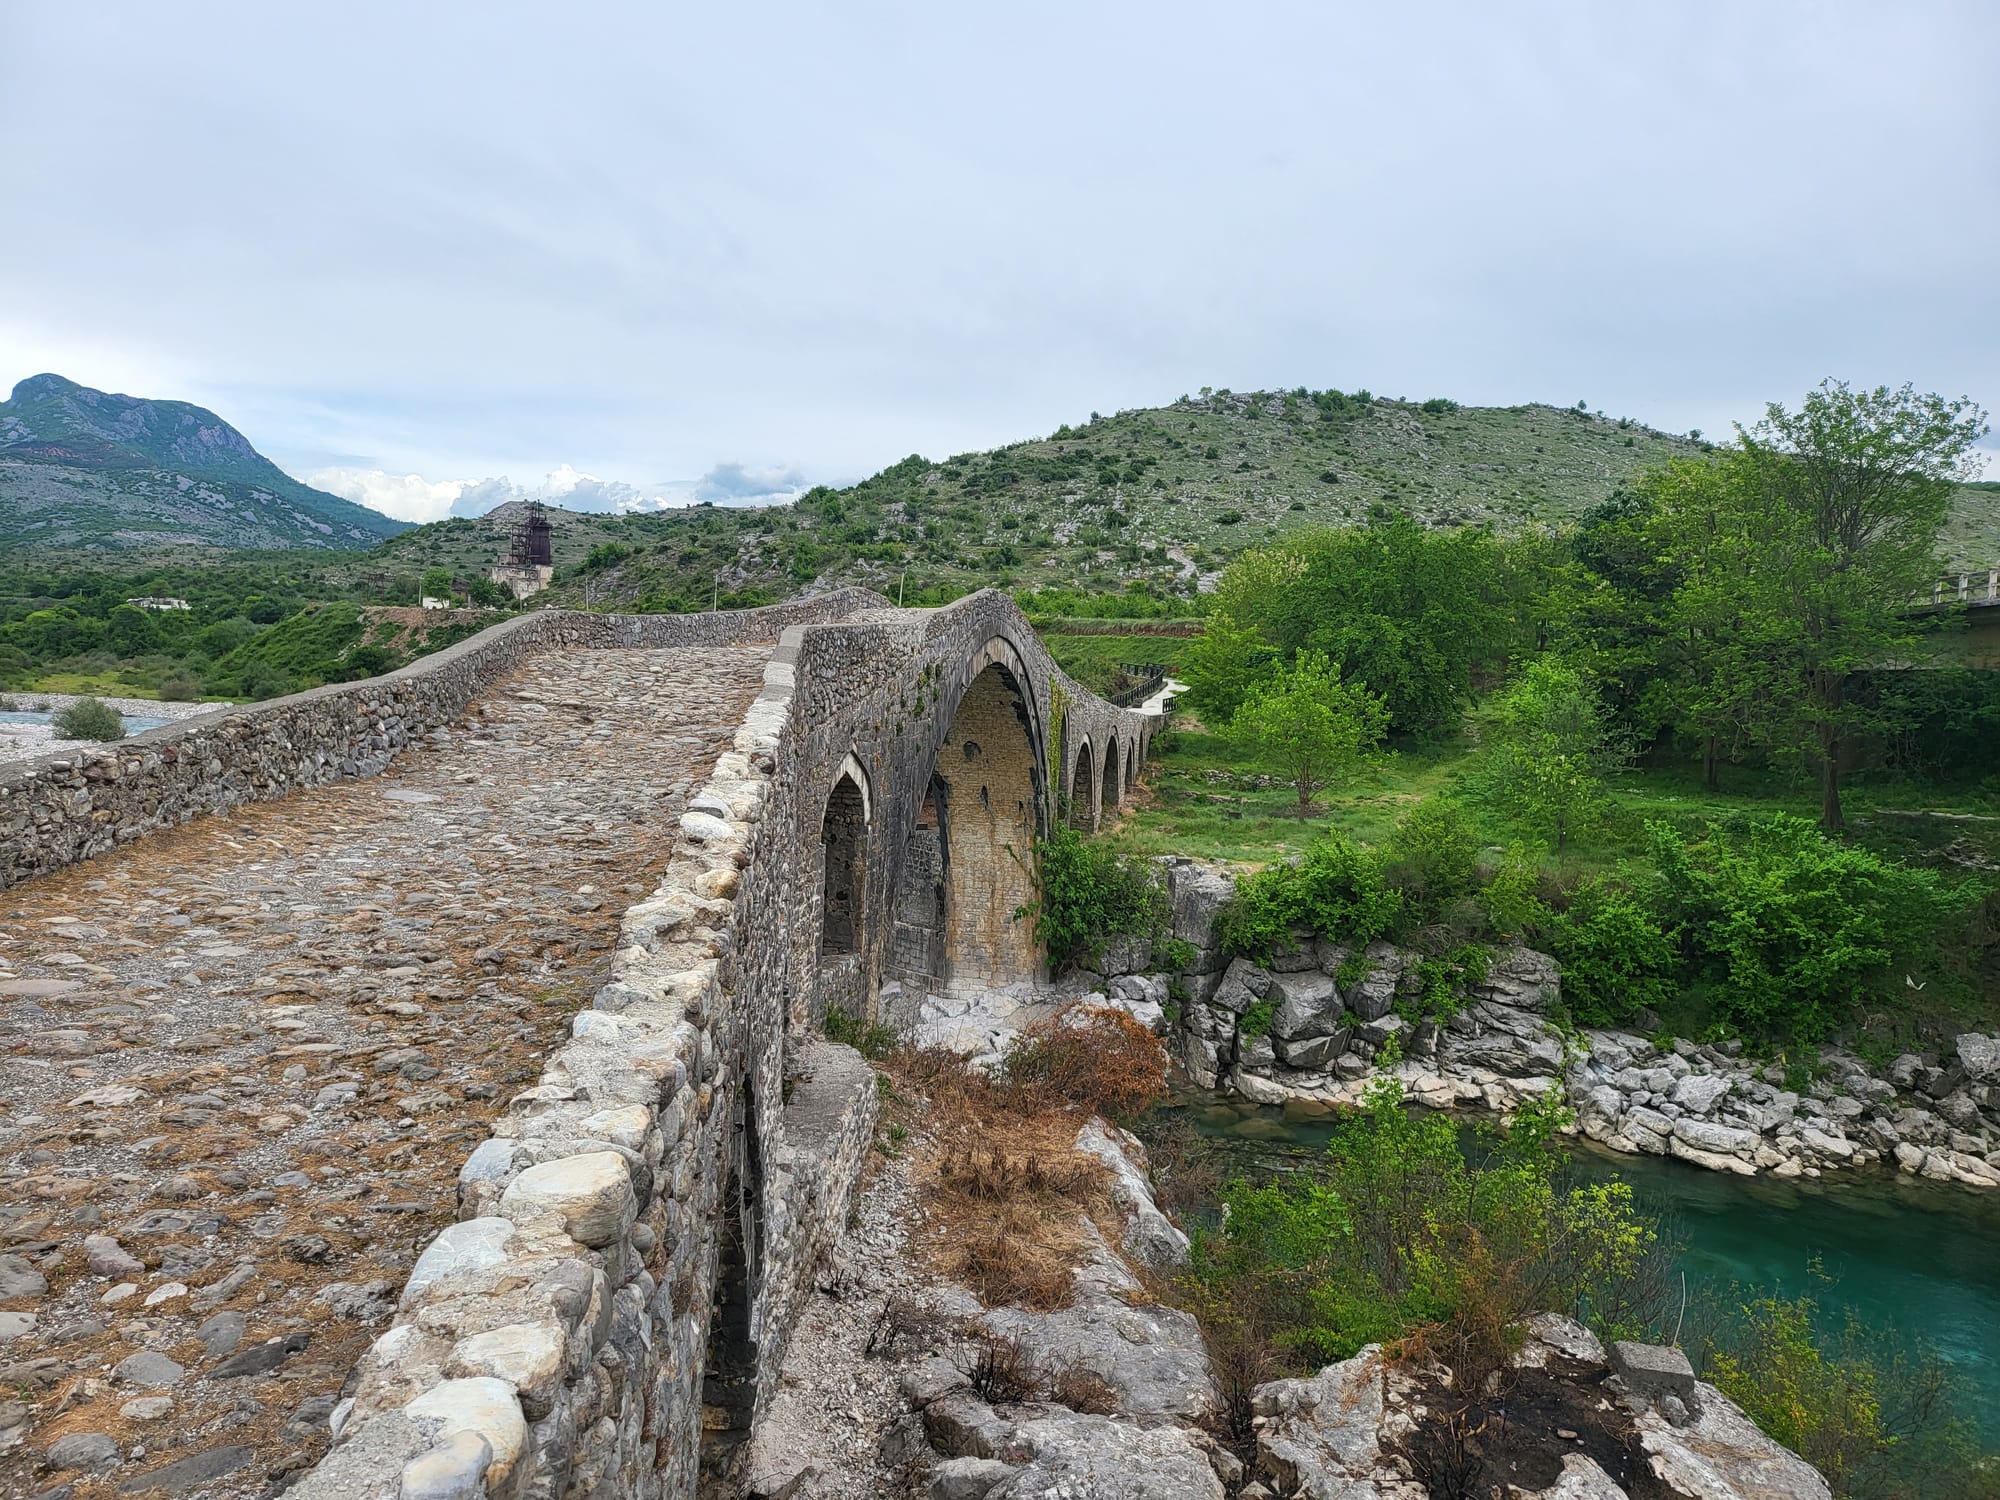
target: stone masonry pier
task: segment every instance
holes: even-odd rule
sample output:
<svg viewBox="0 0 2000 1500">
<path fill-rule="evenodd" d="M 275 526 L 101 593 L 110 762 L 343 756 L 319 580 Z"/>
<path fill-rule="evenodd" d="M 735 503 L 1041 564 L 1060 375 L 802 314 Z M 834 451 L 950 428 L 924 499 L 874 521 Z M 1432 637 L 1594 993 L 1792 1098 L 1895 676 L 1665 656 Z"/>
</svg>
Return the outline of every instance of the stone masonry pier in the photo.
<svg viewBox="0 0 2000 1500">
<path fill-rule="evenodd" d="M 840 1232 L 874 1123 L 874 1076 L 852 1052 L 812 1040 L 829 1004 L 874 1015 L 899 993 L 1033 976 L 1038 958 L 1017 910 L 1032 893 L 1030 847 L 1073 787 L 1072 814 L 1094 821 L 1125 794 L 1157 721 L 1104 704 L 1061 677 L 1009 601 L 984 593 L 942 611 L 894 611 L 870 594 L 848 591 L 769 610 L 691 617 L 524 616 L 390 676 L 197 719 L 117 745 L 25 763 L 0 785 L 0 1165 L 0 1493 L 259 1495 L 280 1484 L 308 1500 L 382 1496 L 686 1496 L 731 1493 L 739 1445 L 766 1401 L 811 1271 Z"/>
</svg>

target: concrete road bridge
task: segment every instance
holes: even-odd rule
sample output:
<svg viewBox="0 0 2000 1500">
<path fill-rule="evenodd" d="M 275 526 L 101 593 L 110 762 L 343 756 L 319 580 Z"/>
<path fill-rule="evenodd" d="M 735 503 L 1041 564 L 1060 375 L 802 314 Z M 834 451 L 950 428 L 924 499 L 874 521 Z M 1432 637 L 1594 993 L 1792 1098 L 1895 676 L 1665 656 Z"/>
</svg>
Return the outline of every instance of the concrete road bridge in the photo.
<svg viewBox="0 0 2000 1500">
<path fill-rule="evenodd" d="M 1041 962 L 1027 922 L 1034 839 L 1059 814 L 1093 826 L 1127 797 L 1159 719 L 1107 704 L 1062 675 L 1011 601 L 991 591 L 927 612 L 846 590 L 767 609 L 693 616 L 523 615 L 390 675 L 236 709 L 0 770 L 0 1386 L 0 1495 L 29 1495 L 68 1478 L 80 1490 L 253 1495 L 282 1479 L 301 1500 L 410 1496 L 678 1497 L 727 1492 L 732 1459 L 766 1400 L 813 1269 L 838 1235 L 875 1125 L 875 1080 L 854 1052 L 815 1039 L 829 1006 L 876 1017 L 884 1002 L 1034 977 Z"/>
</svg>

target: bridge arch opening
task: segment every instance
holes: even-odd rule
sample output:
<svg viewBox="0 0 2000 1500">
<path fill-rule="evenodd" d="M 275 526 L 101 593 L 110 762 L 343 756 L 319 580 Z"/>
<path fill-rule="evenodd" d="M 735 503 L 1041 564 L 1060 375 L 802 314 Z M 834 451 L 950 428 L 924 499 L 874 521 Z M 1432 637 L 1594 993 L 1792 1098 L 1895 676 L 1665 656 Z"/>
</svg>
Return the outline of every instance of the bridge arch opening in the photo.
<svg viewBox="0 0 2000 1500">
<path fill-rule="evenodd" d="M 1040 966 L 1030 921 L 1018 914 L 1033 898 L 1034 839 L 1041 827 L 1035 720 L 1023 679 L 1001 660 L 984 667 L 964 691 L 936 757 L 931 796 L 938 818 L 938 858 L 927 863 L 942 892 L 939 959 L 934 975 L 943 991 L 981 990 L 1036 976 Z M 905 886 L 915 862 L 905 853 Z"/>
<path fill-rule="evenodd" d="M 1089 832 L 1094 827 L 1093 806 L 1093 791 L 1095 780 L 1093 772 L 1093 750 L 1089 741 L 1085 740 L 1080 747 L 1073 765 L 1067 800 L 1067 818 L 1070 826 Z"/>
<path fill-rule="evenodd" d="M 865 859 L 871 808 L 866 773 L 851 754 L 839 771 L 825 806 L 821 829 L 822 884 L 820 952 L 821 960 L 859 953 L 865 888 Z"/>
<path fill-rule="evenodd" d="M 1123 786 L 1121 771 L 1121 746 L 1115 737 L 1108 741 L 1104 754 L 1099 815 L 1100 822 L 1117 808 L 1122 798 Z"/>
</svg>

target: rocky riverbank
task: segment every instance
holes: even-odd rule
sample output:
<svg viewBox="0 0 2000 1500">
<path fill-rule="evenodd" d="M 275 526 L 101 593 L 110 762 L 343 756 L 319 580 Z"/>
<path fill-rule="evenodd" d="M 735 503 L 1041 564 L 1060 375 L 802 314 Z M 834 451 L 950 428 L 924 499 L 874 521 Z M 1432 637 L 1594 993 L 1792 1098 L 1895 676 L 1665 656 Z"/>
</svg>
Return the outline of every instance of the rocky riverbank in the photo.
<svg viewBox="0 0 2000 1500">
<path fill-rule="evenodd" d="M 1519 1500 L 1829 1500 L 1830 1490 L 1809 1465 L 1769 1439 L 1674 1349 L 1602 1344 L 1581 1325 L 1550 1315 L 1530 1321 L 1524 1346 L 1489 1392 L 1467 1400 L 1439 1366 L 1394 1363 L 1375 1345 L 1309 1376 L 1258 1385 L 1234 1425 L 1196 1320 L 1157 1300 L 1148 1283 L 1185 1263 L 1190 1244 L 1155 1203 L 1144 1148 L 1128 1134 L 1093 1118 L 1078 1132 L 1074 1149 L 1104 1167 L 1117 1222 L 1085 1221 L 1067 1304 L 1050 1311 L 985 1306 L 968 1290 L 930 1271 L 919 1249 L 928 1213 L 907 1153 L 881 1158 L 848 1233 L 806 1309 L 781 1374 L 779 1393 L 754 1438 L 751 1494 L 767 1500 L 848 1500 L 856 1496 L 921 1496 L 931 1500 L 1323 1500 L 1426 1500 L 1444 1463 L 1461 1461 L 1469 1411 L 1482 1423 L 1473 1461 L 1477 1478 Z"/>
<path fill-rule="evenodd" d="M 1484 978 L 1456 988 L 1442 1008 L 1425 1000 L 1433 980 L 1416 952 L 1382 942 L 1353 946 L 1300 935 L 1263 965 L 1223 954 L 1216 934 L 1215 915 L 1233 887 L 1226 872 L 1191 861 L 1164 861 L 1174 937 L 1193 960 L 1176 973 L 1156 967 L 1150 942 L 1113 944 L 1101 973 L 1071 978 L 1067 991 L 1094 991 L 1159 1025 L 1193 1083 L 1263 1103 L 1321 1110 L 1355 1104 L 1377 1078 L 1395 1077 L 1409 1097 L 1427 1106 L 1505 1112 L 1560 1086 L 1576 1110 L 1577 1130 L 1617 1151 L 1671 1155 L 1713 1170 L 1791 1177 L 1877 1164 L 1927 1179 L 1978 1188 L 2000 1187 L 2000 1036 L 1966 1034 L 1938 1053 L 1902 1055 L 1881 1070 L 1838 1048 L 1821 1052 L 1808 1074 L 1744 1057 L 1738 1044 L 1658 1043 L 1621 1030 L 1569 1029 L 1560 1024 L 1561 975 L 1553 957 L 1520 946 L 1492 950 Z M 979 1024 L 975 1008 L 949 1020 L 963 1034 Z M 1448 1013 L 1442 1020 L 1410 1020 L 1428 1009 Z"/>
</svg>

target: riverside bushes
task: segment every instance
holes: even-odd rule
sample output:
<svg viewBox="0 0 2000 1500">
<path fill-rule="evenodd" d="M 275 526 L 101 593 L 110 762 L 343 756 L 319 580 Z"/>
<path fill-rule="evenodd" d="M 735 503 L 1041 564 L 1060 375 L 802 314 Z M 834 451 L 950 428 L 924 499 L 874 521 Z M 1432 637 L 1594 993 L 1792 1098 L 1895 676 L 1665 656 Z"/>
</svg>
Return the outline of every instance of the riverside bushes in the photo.
<svg viewBox="0 0 2000 1500">
<path fill-rule="evenodd" d="M 1763 1044 L 1823 1041 L 1851 1020 L 1859 1006 L 1892 1013 L 1906 1004 L 1905 973 L 1928 975 L 1959 986 L 1989 937 L 1975 927 L 1985 888 L 1978 881 L 1947 882 L 1941 875 L 1829 837 L 1804 818 L 1777 814 L 1687 834 L 1662 822 L 1645 825 L 1651 858 L 1564 888 L 1548 880 L 1520 850 L 1486 866 L 1462 812 L 1434 798 L 1411 809 L 1378 851 L 1330 829 L 1296 859 L 1245 876 L 1218 915 L 1218 935 L 1225 952 L 1263 963 L 1302 932 L 1357 947 L 1381 937 L 1412 944 L 1433 960 L 1461 965 L 1470 940 L 1505 936 L 1546 946 L 1562 965 L 1564 998 L 1575 1021 L 1594 1026 L 1627 1025 L 1675 1008 L 1700 1012 L 1701 1024 Z"/>
<path fill-rule="evenodd" d="M 1340 1124 L 1317 1165 L 1262 1184 L 1236 1182 L 1223 1191 L 1221 1223 L 1198 1235 L 1185 1289 L 1212 1340 L 1224 1344 L 1217 1366 L 1269 1378 L 1272 1368 L 1313 1369 L 1379 1341 L 1447 1364 L 1459 1389 L 1476 1390 L 1521 1345 L 1521 1320 L 1541 1310 L 1572 1313 L 1617 1336 L 1641 1332 L 1663 1307 L 1666 1262 L 1655 1226 L 1636 1211 L 1626 1184 L 1566 1185 L 1555 1139 L 1563 1113 L 1554 1101 L 1521 1112 L 1505 1136 L 1483 1126 L 1468 1153 L 1452 1117 L 1406 1111 L 1399 1085 L 1385 1079 L 1372 1088 L 1360 1113 Z"/>
<path fill-rule="evenodd" d="M 1037 839 L 1035 849 L 1037 892 L 1034 902 L 1019 914 L 1032 917 L 1036 937 L 1054 970 L 1096 964 L 1109 941 L 1119 936 L 1156 936 L 1168 920 L 1164 893 L 1145 861 L 1119 855 L 1058 819 L 1047 835 Z"/>
<path fill-rule="evenodd" d="M 1657 880 L 1649 887 L 1661 926 L 1676 935 L 1686 979 L 1706 987 L 1717 1015 L 1749 1036 L 1819 1040 L 1834 1031 L 1866 995 L 1883 1001 L 1899 991 L 1886 972 L 1893 961 L 1915 958 L 1949 920 L 1964 915 L 1975 898 L 1946 886 L 1933 871 L 1914 868 L 1829 838 L 1804 819 L 1781 814 L 1752 822 L 1739 840 L 1714 830 L 1692 844 L 1672 829 L 1656 824 L 1648 828 Z"/>
</svg>

